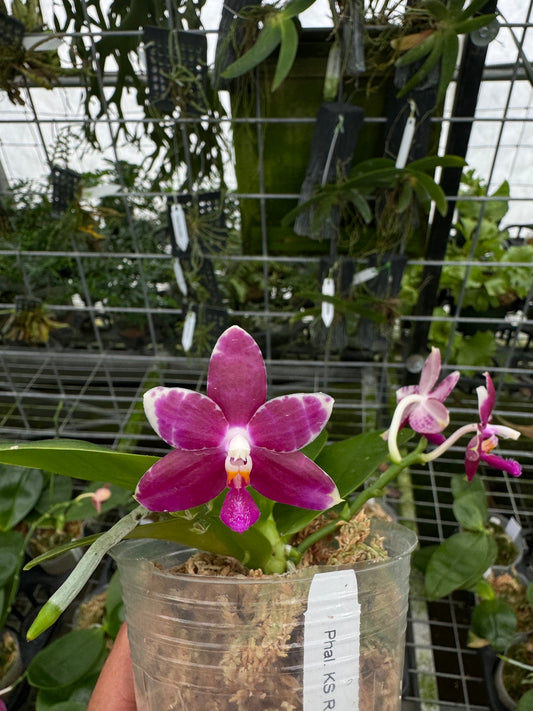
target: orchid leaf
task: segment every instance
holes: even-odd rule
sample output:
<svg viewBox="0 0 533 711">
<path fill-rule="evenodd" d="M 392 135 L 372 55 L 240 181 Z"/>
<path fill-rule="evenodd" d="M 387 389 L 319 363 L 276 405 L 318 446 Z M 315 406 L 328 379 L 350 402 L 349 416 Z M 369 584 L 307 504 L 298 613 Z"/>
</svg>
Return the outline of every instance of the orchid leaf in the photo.
<svg viewBox="0 0 533 711">
<path fill-rule="evenodd" d="M 108 483 L 117 485 L 129 490 L 134 490 L 140 477 L 160 458 L 152 456 L 120 452 L 101 446 L 77 440 L 63 439 L 52 439 L 23 443 L 0 443 L 0 463 L 32 467 L 38 467 L 50 472 L 92 481 L 101 481 L 104 476 Z"/>
<path fill-rule="evenodd" d="M 32 510 L 40 496 L 43 484 L 43 475 L 39 469 L 17 467 L 0 465 L 0 531 L 8 531 L 16 525 Z"/>
<path fill-rule="evenodd" d="M 506 649 L 512 641 L 517 629 L 517 619 L 511 607 L 505 600 L 496 597 L 489 600 L 484 600 L 475 606 L 472 616 L 472 631 L 479 637 L 483 639 L 488 640 L 495 650 L 502 651 Z"/>
<path fill-rule="evenodd" d="M 294 17 L 308 9 L 316 0 L 289 0 L 286 5 L 281 14 L 285 17 L 291 18 Z"/>
<path fill-rule="evenodd" d="M 272 91 L 276 90 L 284 80 L 291 70 L 296 54 L 298 46 L 298 33 L 295 25 L 292 19 L 288 18 L 280 22 L 281 36 L 281 42 L 278 60 L 272 86 Z"/>
<path fill-rule="evenodd" d="M 245 54 L 240 57 L 222 72 L 221 77 L 228 79 L 233 79 L 249 71 L 254 68 L 267 58 L 276 48 L 280 44 L 281 38 L 281 24 L 276 16 L 275 18 L 267 18 L 264 26 L 260 32 L 255 43 Z"/>
<path fill-rule="evenodd" d="M 221 555 L 233 556 L 249 567 L 254 568 L 262 567 L 272 552 L 272 545 L 255 525 L 242 534 L 238 534 L 223 524 L 213 511 L 209 516 L 200 515 L 190 518 L 184 515 L 178 515 L 165 520 L 139 526 L 128 534 L 127 538 L 152 538 L 175 541 L 177 543 Z"/>
<path fill-rule="evenodd" d="M 472 589 L 490 566 L 494 563 L 497 553 L 497 546 L 493 539 L 484 533 L 464 531 L 453 535 L 442 543 L 433 553 L 428 563 L 425 580 L 426 593 L 429 599 L 434 600 L 447 595 L 456 590 L 468 590 Z"/>
<path fill-rule="evenodd" d="M 423 202 L 427 202 L 432 199 L 435 203 L 436 207 L 442 215 L 446 214 L 448 207 L 445 194 L 440 186 L 436 184 L 432 178 L 426 174 L 418 171 L 410 171 L 416 181 L 413 187 Z"/>
<path fill-rule="evenodd" d="M 82 679 L 97 663 L 104 652 L 105 640 L 102 628 L 94 628 L 85 630 L 76 630 L 55 640 L 44 649 L 30 662 L 27 672 L 28 681 L 31 685 L 40 689 L 54 689 L 71 686 Z"/>
<path fill-rule="evenodd" d="M 326 446 L 315 461 L 335 481 L 341 497 L 345 498 L 365 482 L 388 457 L 388 445 L 379 432 L 368 432 Z M 276 504 L 274 508 L 274 516 L 282 536 L 290 536 L 312 521 L 321 512 L 300 509 L 282 504 Z M 400 441 L 404 442 L 413 434 L 408 429 L 401 432 Z"/>
</svg>

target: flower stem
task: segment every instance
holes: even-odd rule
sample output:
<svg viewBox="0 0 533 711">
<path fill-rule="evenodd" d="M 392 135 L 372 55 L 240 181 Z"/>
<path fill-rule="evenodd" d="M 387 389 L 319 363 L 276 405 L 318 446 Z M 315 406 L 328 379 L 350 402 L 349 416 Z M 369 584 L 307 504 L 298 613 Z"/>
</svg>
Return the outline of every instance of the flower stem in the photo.
<svg viewBox="0 0 533 711">
<path fill-rule="evenodd" d="M 390 458 L 393 463 L 400 463 L 402 460 L 402 456 L 399 450 L 397 442 L 397 438 L 402 422 L 405 410 L 411 405 L 420 402 L 422 398 L 419 394 L 412 394 L 405 397 L 399 402 L 394 412 L 390 427 L 388 432 L 388 436 L 387 440 L 389 449 Z"/>
<path fill-rule="evenodd" d="M 349 521 L 361 510 L 366 502 L 371 499 L 382 494 L 384 488 L 400 474 L 404 469 L 416 463 L 424 463 L 423 454 L 427 441 L 422 437 L 415 450 L 406 455 L 402 460 L 400 455 L 400 461 L 392 463 L 375 481 L 362 491 L 359 494 L 352 502 L 346 504 L 340 514 L 339 518 L 329 522 L 325 526 L 311 534 L 295 548 L 296 552 L 300 556 L 310 547 L 315 543 L 336 530 L 340 521 Z"/>
</svg>

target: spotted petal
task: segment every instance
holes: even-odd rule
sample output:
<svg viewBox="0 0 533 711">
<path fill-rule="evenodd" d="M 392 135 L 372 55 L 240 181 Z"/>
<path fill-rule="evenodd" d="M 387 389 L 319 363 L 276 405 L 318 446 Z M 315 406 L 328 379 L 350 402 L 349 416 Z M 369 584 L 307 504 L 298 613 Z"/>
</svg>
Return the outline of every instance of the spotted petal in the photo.
<svg viewBox="0 0 533 711">
<path fill-rule="evenodd" d="M 437 400 L 430 398 L 418 404 L 409 415 L 409 424 L 412 429 L 421 434 L 428 433 L 438 433 L 445 429 L 449 422 L 449 413 L 445 406 Z"/>
<path fill-rule="evenodd" d="M 320 393 L 313 394 L 296 394 L 280 396 L 269 401 L 259 408 L 248 425 L 248 431 L 253 443 L 258 446 L 277 452 L 295 452 L 313 441 L 322 430 L 330 417 L 334 401 L 330 396 Z"/>
<path fill-rule="evenodd" d="M 478 398 L 478 407 L 482 426 L 484 426 L 490 422 L 492 411 L 495 405 L 496 396 L 493 382 L 489 373 L 484 373 L 486 382 L 486 386 L 479 386 L 476 390 Z"/>
<path fill-rule="evenodd" d="M 460 371 L 453 371 L 440 382 L 431 392 L 431 398 L 444 402 L 448 397 L 455 387 L 460 377 Z"/>
<path fill-rule="evenodd" d="M 227 431 L 228 423 L 222 411 L 215 402 L 206 396 L 191 390 L 180 388 L 168 388 L 160 386 L 147 391 L 144 396 L 144 407 L 146 415 L 150 423 L 159 436 L 171 446 L 191 450 L 216 447 L 220 445 Z"/>
<path fill-rule="evenodd" d="M 316 464 L 300 452 L 284 453 L 280 454 L 256 447 L 252 449 L 253 468 L 250 477 L 250 485 L 261 494 L 274 501 L 314 510 L 325 510 L 335 505 L 341 501 L 336 485 L 330 477 Z"/>
<path fill-rule="evenodd" d="M 265 403 L 267 387 L 265 364 L 259 348 L 253 338 L 241 328 L 234 326 L 225 331 L 220 337 L 215 346 L 209 364 L 207 387 L 207 395 L 219 405 L 231 426 L 244 427 L 258 408 Z"/>
<path fill-rule="evenodd" d="M 437 380 L 440 374 L 441 366 L 441 358 L 440 349 L 433 347 L 430 354 L 424 364 L 421 374 L 419 385 L 419 390 L 420 394 L 427 394 L 431 391 Z"/>
<path fill-rule="evenodd" d="M 253 498 L 245 488 L 238 489 L 230 488 L 223 503 L 220 513 L 220 518 L 225 525 L 238 533 L 242 533 L 249 529 L 259 518 L 260 512 Z"/>
<path fill-rule="evenodd" d="M 225 454 L 223 450 L 214 449 L 197 451 L 175 450 L 166 455 L 152 466 L 139 481 L 135 495 L 136 500 L 151 511 L 180 511 L 195 507 L 214 499 L 226 487 L 226 475 L 224 466 Z"/>
</svg>

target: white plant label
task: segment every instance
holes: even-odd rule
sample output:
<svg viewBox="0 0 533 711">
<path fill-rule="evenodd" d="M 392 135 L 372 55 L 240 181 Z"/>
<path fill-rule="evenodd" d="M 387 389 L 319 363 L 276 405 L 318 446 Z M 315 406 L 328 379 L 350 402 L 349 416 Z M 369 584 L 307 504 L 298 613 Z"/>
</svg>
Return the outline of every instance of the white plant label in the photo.
<svg viewBox="0 0 533 711">
<path fill-rule="evenodd" d="M 345 570 L 315 574 L 310 587 L 304 630 L 303 711 L 325 711 L 330 708 L 339 711 L 359 711 L 359 660 L 360 638 L 360 605 L 358 601 L 357 579 L 354 570 Z"/>
<path fill-rule="evenodd" d="M 196 313 L 192 310 L 187 313 L 184 323 L 183 331 L 182 336 L 182 346 L 185 352 L 188 352 L 192 346 L 194 334 L 196 323 Z"/>
<path fill-rule="evenodd" d="M 185 214 L 183 208 L 180 204 L 171 204 L 170 213 L 175 243 L 180 250 L 184 252 L 187 248 L 189 243 L 189 238 Z"/>
<path fill-rule="evenodd" d="M 321 315 L 324 324 L 328 329 L 333 321 L 334 315 L 334 307 L 332 303 L 323 300 L 322 304 Z M 335 281 L 331 278 L 328 277 L 323 280 L 322 289 L 322 294 L 324 295 L 333 297 L 335 294 Z"/>
<path fill-rule="evenodd" d="M 521 527 L 517 520 L 512 516 L 507 523 L 505 530 L 506 533 L 513 542 L 515 542 L 521 534 Z"/>
</svg>

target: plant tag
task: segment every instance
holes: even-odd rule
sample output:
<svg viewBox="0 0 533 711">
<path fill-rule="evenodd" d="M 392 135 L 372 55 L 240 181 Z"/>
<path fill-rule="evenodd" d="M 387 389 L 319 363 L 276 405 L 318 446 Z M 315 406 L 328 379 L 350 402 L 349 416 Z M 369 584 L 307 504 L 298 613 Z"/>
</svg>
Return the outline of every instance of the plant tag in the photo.
<svg viewBox="0 0 533 711">
<path fill-rule="evenodd" d="M 189 351 L 192 345 L 196 322 L 196 314 L 194 310 L 190 310 L 185 318 L 182 336 L 182 346 L 185 352 Z"/>
<path fill-rule="evenodd" d="M 363 283 L 367 282 L 375 277 L 379 274 L 379 270 L 375 267 L 370 267 L 362 270 L 356 273 L 353 278 L 352 285 L 354 286 Z"/>
<path fill-rule="evenodd" d="M 507 523 L 505 528 L 505 532 L 514 543 L 520 535 L 522 530 L 520 525 L 517 520 L 512 516 Z"/>
<path fill-rule="evenodd" d="M 188 291 L 186 282 L 180 262 L 178 258 L 173 258 L 173 268 L 176 279 L 177 284 L 181 292 L 185 296 L 187 296 Z"/>
<path fill-rule="evenodd" d="M 183 208 L 180 204 L 176 203 L 171 205 L 170 211 L 174 240 L 176 245 L 182 252 L 186 252 L 189 242 L 189 238 L 185 215 Z"/>
<path fill-rule="evenodd" d="M 326 327 L 330 326 L 334 317 L 334 305 L 328 302 L 322 301 L 321 315 L 323 322 Z M 334 296 L 335 292 L 335 283 L 333 279 L 328 277 L 323 280 L 322 287 L 322 294 L 328 296 Z"/>
<path fill-rule="evenodd" d="M 337 711 L 359 711 L 359 658 L 360 636 L 360 605 L 358 601 L 357 581 L 354 570 L 343 570 L 326 573 L 319 573 L 314 576 L 310 587 L 304 629 L 303 711 L 323 711 L 328 708 Z"/>
</svg>

